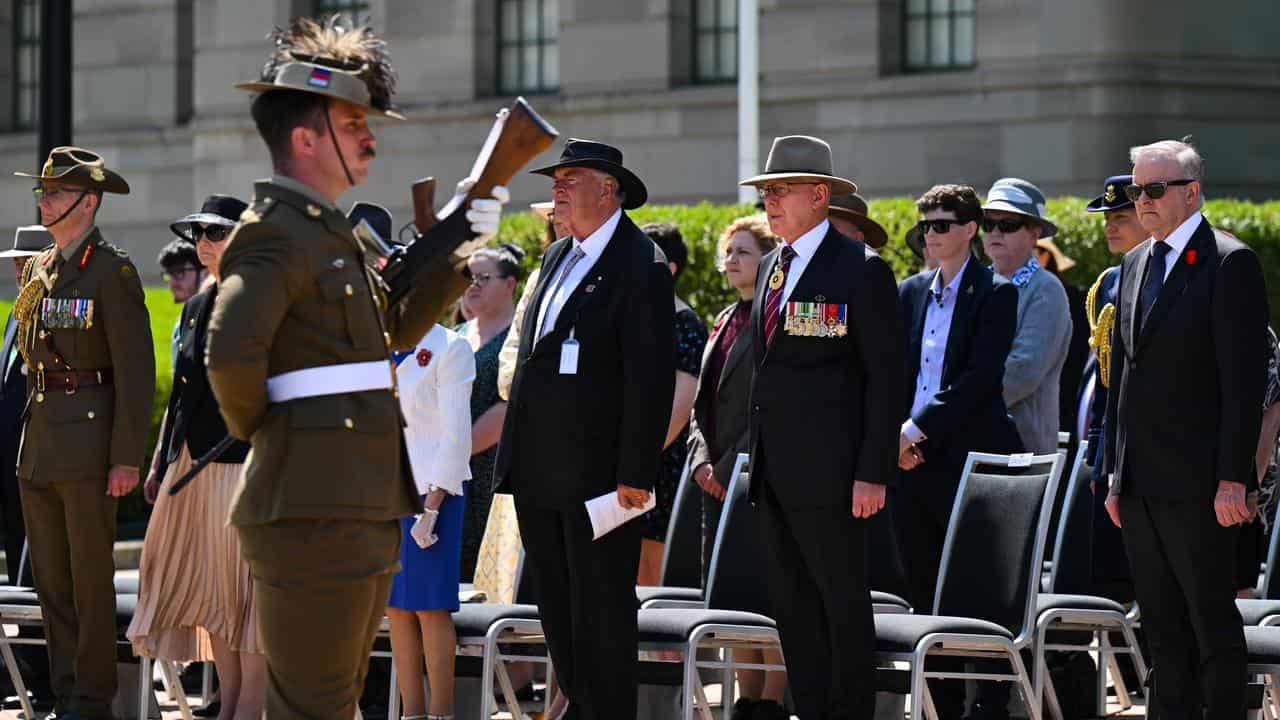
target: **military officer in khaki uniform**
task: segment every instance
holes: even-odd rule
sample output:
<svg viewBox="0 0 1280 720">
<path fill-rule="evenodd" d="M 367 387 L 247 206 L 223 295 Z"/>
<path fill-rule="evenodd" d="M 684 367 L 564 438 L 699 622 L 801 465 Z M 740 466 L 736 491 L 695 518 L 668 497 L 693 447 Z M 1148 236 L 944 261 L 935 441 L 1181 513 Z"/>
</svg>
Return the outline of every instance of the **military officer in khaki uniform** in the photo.
<svg viewBox="0 0 1280 720">
<path fill-rule="evenodd" d="M 95 153 L 70 146 L 53 149 L 39 174 L 15 173 L 35 180 L 41 221 L 52 235 L 55 243 L 27 263 L 14 312 L 20 323 L 17 342 L 29 368 L 27 405 L 17 471 L 36 589 L 41 602 L 49 653 L 51 683 L 60 717 L 107 718 L 116 689 L 115 604 L 112 545 L 115 539 L 117 499 L 136 487 L 148 437 L 155 380 L 155 366 L 148 311 L 136 269 L 123 251 L 105 241 L 94 223 L 105 193 L 128 194 L 128 184 Z"/>
<path fill-rule="evenodd" d="M 335 203 L 341 193 L 365 180 L 376 144 L 365 118 L 371 114 L 400 118 L 390 101 L 390 69 L 380 41 L 365 27 L 342 33 L 304 18 L 275 34 L 276 50 L 259 81 L 238 86 L 258 93 L 251 111 L 272 156 L 276 176 L 256 183 L 252 200 L 221 259 L 222 282 L 209 327 L 207 364 L 210 382 L 232 436 L 252 441 L 253 449 L 230 513 L 256 584 L 261 629 L 270 673 L 266 711 L 269 718 L 352 718 L 356 711 L 373 637 L 385 611 L 401 538 L 397 518 L 419 511 L 421 503 L 405 462 L 399 407 L 388 349 L 413 347 L 468 282 L 446 261 L 426 270 L 404 302 L 387 309 L 379 279 L 366 262 L 365 250 Z M 485 239 L 496 231 L 501 202 L 483 198 L 470 205 L 471 231 Z"/>
</svg>

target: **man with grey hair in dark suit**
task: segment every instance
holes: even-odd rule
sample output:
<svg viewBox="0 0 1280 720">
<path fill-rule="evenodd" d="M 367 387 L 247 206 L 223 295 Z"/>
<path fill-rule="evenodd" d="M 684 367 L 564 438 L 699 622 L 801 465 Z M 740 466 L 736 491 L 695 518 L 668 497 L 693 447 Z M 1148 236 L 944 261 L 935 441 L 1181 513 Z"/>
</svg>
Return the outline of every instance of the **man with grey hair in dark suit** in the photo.
<svg viewBox="0 0 1280 720">
<path fill-rule="evenodd" d="M 1249 498 L 1257 483 L 1253 452 L 1260 430 L 1265 374 L 1268 303 L 1258 255 L 1236 239 L 1216 231 L 1203 216 L 1202 159 L 1186 142 L 1168 140 L 1132 148 L 1133 180 L 1124 190 L 1136 206 L 1141 224 L 1151 237 L 1126 254 L 1121 266 L 1111 350 L 1110 389 L 1107 406 L 1105 466 L 1110 478 L 1106 510 L 1122 531 L 1156 674 L 1149 708 L 1164 720 L 1245 717 L 1246 657 L 1241 617 L 1234 603 L 1234 555 L 1240 525 L 1251 520 L 1256 510 Z"/>
</svg>

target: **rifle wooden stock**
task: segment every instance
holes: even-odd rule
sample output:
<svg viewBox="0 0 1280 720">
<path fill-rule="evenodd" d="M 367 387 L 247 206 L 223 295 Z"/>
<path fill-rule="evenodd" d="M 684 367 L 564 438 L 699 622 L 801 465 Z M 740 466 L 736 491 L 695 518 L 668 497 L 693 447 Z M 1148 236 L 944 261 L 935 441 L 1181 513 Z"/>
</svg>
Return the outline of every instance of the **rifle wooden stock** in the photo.
<svg viewBox="0 0 1280 720">
<path fill-rule="evenodd" d="M 414 220 L 418 233 L 414 241 L 390 257 L 381 272 L 388 287 L 388 302 L 393 305 L 403 300 L 410 290 L 419 272 L 440 258 L 447 256 L 473 237 L 465 215 L 473 199 L 491 196 L 495 185 L 507 185 L 519 170 L 553 143 L 559 133 L 534 111 L 521 96 L 500 117 L 500 131 L 487 138 L 473 171 L 475 183 L 464 196 L 454 196 L 440 213 L 431 213 L 435 180 L 428 178 L 415 182 L 412 187 Z"/>
<path fill-rule="evenodd" d="M 437 221 L 434 208 L 434 198 L 436 182 L 434 177 L 427 177 L 414 182 L 411 187 L 411 192 L 413 215 L 413 222 L 418 233 L 422 234 L 434 227 Z"/>
</svg>

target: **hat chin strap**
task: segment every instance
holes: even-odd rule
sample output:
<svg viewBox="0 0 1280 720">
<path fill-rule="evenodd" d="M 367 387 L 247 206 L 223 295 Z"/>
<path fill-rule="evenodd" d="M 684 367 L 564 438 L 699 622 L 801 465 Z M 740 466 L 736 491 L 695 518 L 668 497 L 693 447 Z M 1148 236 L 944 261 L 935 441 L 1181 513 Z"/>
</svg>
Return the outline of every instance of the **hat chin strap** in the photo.
<svg viewBox="0 0 1280 720">
<path fill-rule="evenodd" d="M 54 221 L 43 226 L 47 229 L 57 224 L 68 217 L 71 212 L 75 210 L 89 192 L 89 190 L 84 190 L 72 205 Z"/>
<path fill-rule="evenodd" d="M 338 143 L 330 118 L 330 100 L 326 97 L 324 100 L 324 114 L 327 130 L 336 154 L 339 160 L 350 187 L 354 187 L 356 184 L 350 172 L 341 149 Z"/>
</svg>

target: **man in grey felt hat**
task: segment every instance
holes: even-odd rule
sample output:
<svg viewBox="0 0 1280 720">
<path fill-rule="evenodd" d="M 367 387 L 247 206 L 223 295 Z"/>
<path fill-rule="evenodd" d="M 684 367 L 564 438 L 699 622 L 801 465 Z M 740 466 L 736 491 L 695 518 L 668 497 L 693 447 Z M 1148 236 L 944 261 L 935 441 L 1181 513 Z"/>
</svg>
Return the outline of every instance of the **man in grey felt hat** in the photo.
<svg viewBox="0 0 1280 720">
<path fill-rule="evenodd" d="M 750 421 L 751 499 L 759 507 L 769 593 L 768 614 L 777 620 L 793 695 L 800 718 L 870 718 L 874 712 L 873 665 L 874 628 L 868 589 L 867 521 L 884 506 L 886 486 L 897 484 L 898 428 L 902 404 L 903 342 L 897 306 L 897 288 L 891 267 L 864 242 L 839 233 L 828 219 L 831 196 L 857 192 L 853 182 L 834 175 L 830 145 L 816 137 L 776 137 L 763 173 L 740 182 L 758 187 L 771 228 L 784 242 L 761 260 L 752 314 L 755 363 Z"/>
<path fill-rule="evenodd" d="M 1061 283 L 1051 272 L 1043 272 L 1034 255 L 1037 240 L 1055 235 L 1058 227 L 1044 217 L 1045 197 L 1033 183 L 1017 178 L 1003 178 L 992 185 L 983 208 L 983 245 L 996 273 L 1010 280 L 1019 290 L 1016 334 L 1006 364 L 1004 380 L 1005 401 L 1027 451 L 1042 454 L 1056 451 L 1059 420 L 1059 385 L 1072 328 L 1067 296 Z"/>
</svg>

